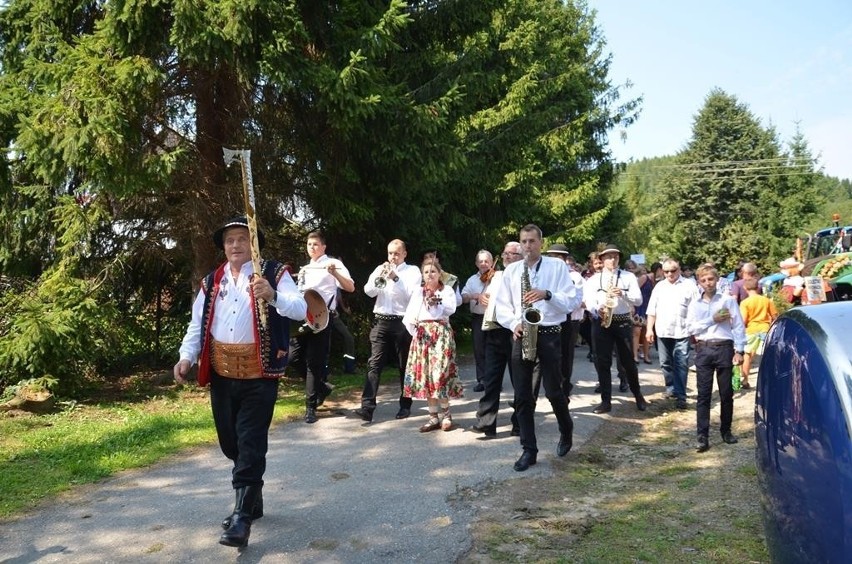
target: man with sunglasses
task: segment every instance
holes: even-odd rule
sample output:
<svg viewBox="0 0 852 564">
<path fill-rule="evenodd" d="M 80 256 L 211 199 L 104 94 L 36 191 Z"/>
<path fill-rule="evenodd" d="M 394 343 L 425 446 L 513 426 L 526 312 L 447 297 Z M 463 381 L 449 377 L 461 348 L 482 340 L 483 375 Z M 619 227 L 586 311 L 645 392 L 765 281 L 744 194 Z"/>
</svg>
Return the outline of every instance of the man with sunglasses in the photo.
<svg viewBox="0 0 852 564">
<path fill-rule="evenodd" d="M 664 279 L 658 282 L 652 290 L 647 309 L 646 342 L 651 343 L 657 340 L 662 371 L 664 376 L 667 393 L 675 398 L 677 409 L 687 409 L 686 390 L 688 370 L 689 334 L 686 323 L 688 307 L 696 291 L 695 284 L 682 277 L 678 262 L 672 259 L 668 259 L 663 262 Z"/>
</svg>

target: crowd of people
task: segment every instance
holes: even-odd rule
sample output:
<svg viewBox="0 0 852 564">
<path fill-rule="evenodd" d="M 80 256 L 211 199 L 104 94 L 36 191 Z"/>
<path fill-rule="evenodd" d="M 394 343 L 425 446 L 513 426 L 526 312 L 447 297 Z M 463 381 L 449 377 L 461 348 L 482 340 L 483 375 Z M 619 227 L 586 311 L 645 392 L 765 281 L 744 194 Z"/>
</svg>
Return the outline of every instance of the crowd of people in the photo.
<svg viewBox="0 0 852 564">
<path fill-rule="evenodd" d="M 678 409 L 686 409 L 689 359 L 692 351 L 697 377 L 697 451 L 709 449 L 709 417 L 714 375 L 718 386 L 721 408 L 720 432 L 723 443 L 737 443 L 731 429 L 733 398 L 731 379 L 734 366 L 743 364 L 743 387 L 749 389 L 749 368 L 777 311 L 756 285 L 756 267 L 748 262 L 741 267 L 742 279 L 725 286 L 713 264 L 700 265 L 694 275 L 672 258 L 646 267 L 630 259 L 621 268 L 622 250 L 607 244 L 581 267 L 562 243 L 543 248 L 543 232 L 531 223 L 520 229 L 518 240 L 506 242 L 498 261 L 485 249 L 474 256 L 476 271 L 460 286 L 458 277 L 443 270 L 437 251 L 425 253 L 419 265 L 409 264 L 407 244 L 398 238 L 388 242 L 386 260 L 376 266 L 362 288 L 366 295 L 375 299 L 366 374 L 356 417 L 368 423 L 373 421 L 382 370 L 391 363 L 399 376 L 399 407 L 395 419 L 409 418 L 414 400 L 425 400 L 429 417 L 419 432 L 454 429 L 450 402 L 464 394 L 457 367 L 455 338 L 449 319 L 461 305 L 470 307 L 476 380 L 473 392 L 480 393 L 475 423 L 468 430 L 490 439 L 495 437 L 504 372 L 507 368 L 514 391 L 510 435 L 519 437 L 521 453 L 513 468 L 521 473 L 537 463 L 535 408 L 542 384 L 559 428 L 556 456 L 565 456 L 573 446 L 573 423 L 569 408 L 577 338 L 585 340 L 598 377 L 596 415 L 612 412 L 612 364 L 615 357 L 620 391 L 630 392 L 639 411 L 648 409 L 638 375 L 640 363 L 651 363 L 651 348 L 657 349 L 668 396 Z M 247 218 L 233 218 L 213 234 L 213 242 L 224 251 L 226 261 L 202 280 L 174 373 L 176 381 L 184 382 L 193 364 L 198 363 L 198 384 L 210 386 L 213 417 L 222 451 L 232 462 L 232 487 L 237 494 L 234 509 L 222 522 L 221 544 L 240 547 L 248 543 L 252 522 L 263 516 L 262 490 L 269 430 L 279 381 L 286 367 L 305 380 L 305 423 L 317 423 L 317 409 L 334 390 L 327 377 L 330 340 L 345 293 L 355 292 L 355 284 L 343 261 L 326 255 L 326 241 L 319 231 L 308 234 L 305 247 L 310 260 L 295 272 L 273 259 L 260 261 L 259 275 L 254 275 L 253 247 L 263 247 L 263 232 L 253 233 Z M 348 369 L 355 369 L 351 345 L 347 346 Z"/>
</svg>

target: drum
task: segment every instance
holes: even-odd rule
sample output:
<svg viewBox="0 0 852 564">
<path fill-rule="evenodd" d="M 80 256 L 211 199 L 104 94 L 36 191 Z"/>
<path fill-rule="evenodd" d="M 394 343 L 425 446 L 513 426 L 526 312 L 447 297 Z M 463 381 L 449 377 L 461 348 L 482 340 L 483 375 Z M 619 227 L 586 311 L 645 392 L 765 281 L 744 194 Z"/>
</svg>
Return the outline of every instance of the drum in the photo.
<svg viewBox="0 0 852 564">
<path fill-rule="evenodd" d="M 321 295 L 315 290 L 309 289 L 304 292 L 304 297 L 307 304 L 307 310 L 304 327 L 316 333 L 323 331 L 328 326 L 329 320 L 329 310 Z"/>
</svg>

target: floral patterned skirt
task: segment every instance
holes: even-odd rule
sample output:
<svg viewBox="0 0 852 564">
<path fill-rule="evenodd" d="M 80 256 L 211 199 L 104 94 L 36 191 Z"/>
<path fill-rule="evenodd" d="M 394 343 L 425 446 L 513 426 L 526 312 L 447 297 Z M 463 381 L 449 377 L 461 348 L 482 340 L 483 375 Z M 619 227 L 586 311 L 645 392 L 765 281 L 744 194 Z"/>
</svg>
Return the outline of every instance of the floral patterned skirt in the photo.
<svg viewBox="0 0 852 564">
<path fill-rule="evenodd" d="M 406 397 L 421 399 L 432 398 L 436 399 L 457 398 L 463 397 L 463 387 L 457 376 L 457 368 L 455 360 L 455 352 L 456 348 L 452 329 L 447 321 L 423 321 L 418 323 L 415 335 L 412 339 L 406 367 L 403 394 Z"/>
</svg>

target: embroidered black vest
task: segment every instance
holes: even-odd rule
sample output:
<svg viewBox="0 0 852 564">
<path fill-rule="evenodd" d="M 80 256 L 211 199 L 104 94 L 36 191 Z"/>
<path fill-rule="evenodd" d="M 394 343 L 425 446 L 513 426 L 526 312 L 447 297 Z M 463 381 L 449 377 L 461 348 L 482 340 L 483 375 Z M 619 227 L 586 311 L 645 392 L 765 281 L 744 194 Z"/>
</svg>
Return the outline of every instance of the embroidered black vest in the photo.
<svg viewBox="0 0 852 564">
<path fill-rule="evenodd" d="M 266 305 L 268 325 L 266 330 L 259 326 L 259 306 L 250 292 L 253 310 L 255 342 L 263 372 L 262 376 L 266 378 L 278 378 L 283 376 L 288 358 L 290 320 L 278 314 L 274 306 Z M 215 307 L 220 288 L 220 283 L 229 264 L 225 263 L 202 279 L 201 288 L 205 296 L 201 325 L 201 354 L 199 359 L 198 384 L 204 387 L 210 380 L 210 358 L 211 330 Z M 275 289 L 282 276 L 289 272 L 289 268 L 276 261 L 264 260 L 261 264 L 261 274 Z"/>
</svg>

